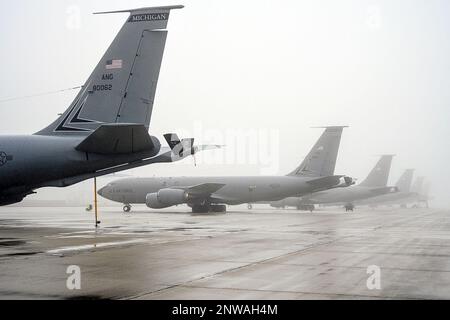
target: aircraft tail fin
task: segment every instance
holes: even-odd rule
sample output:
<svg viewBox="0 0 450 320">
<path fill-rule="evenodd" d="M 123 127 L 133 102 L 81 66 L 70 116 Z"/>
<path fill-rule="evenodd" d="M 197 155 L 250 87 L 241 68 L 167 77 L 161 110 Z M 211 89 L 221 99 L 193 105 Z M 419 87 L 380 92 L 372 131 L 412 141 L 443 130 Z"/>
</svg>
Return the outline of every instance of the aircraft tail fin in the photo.
<svg viewBox="0 0 450 320">
<path fill-rule="evenodd" d="M 104 124 L 121 123 L 144 125 L 148 130 L 150 122 L 156 90 L 167 34 L 166 28 L 171 10 L 182 8 L 182 6 L 165 6 L 119 11 L 115 12 L 130 12 L 129 17 L 69 108 L 51 125 L 35 134 L 42 135 L 88 135 Z"/>
<path fill-rule="evenodd" d="M 383 155 L 379 160 L 376 165 L 372 170 L 365 180 L 359 186 L 374 187 L 386 187 L 388 180 L 392 162 L 394 155 Z"/>
<path fill-rule="evenodd" d="M 399 179 L 396 185 L 397 188 L 402 192 L 409 192 L 411 188 L 412 181 L 414 172 L 414 169 L 407 169 L 402 175 Z"/>
<path fill-rule="evenodd" d="M 431 182 L 427 179 L 426 178 L 421 189 L 420 194 L 423 200 L 426 201 L 433 199 L 430 196 Z"/>
<path fill-rule="evenodd" d="M 336 162 L 343 130 L 347 126 L 333 126 L 331 127 L 327 127 L 319 139 L 299 167 L 288 175 L 291 176 L 303 176 L 314 177 L 333 176 L 334 174 Z"/>
<path fill-rule="evenodd" d="M 416 178 L 413 185 L 412 184 L 411 192 L 418 193 L 416 194 L 420 194 L 422 193 L 425 179 L 425 177 L 421 176 L 420 176 Z"/>
</svg>

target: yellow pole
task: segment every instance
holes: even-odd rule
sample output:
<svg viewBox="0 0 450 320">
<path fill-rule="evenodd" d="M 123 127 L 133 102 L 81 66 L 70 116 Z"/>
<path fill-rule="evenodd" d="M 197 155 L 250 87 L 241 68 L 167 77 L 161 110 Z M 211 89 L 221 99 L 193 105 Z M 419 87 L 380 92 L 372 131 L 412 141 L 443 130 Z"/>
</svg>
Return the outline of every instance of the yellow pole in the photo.
<svg viewBox="0 0 450 320">
<path fill-rule="evenodd" d="M 98 207 L 97 190 L 97 181 L 95 176 L 94 179 L 94 199 L 95 217 L 95 225 L 97 229 L 99 223 L 98 218 Z"/>
</svg>

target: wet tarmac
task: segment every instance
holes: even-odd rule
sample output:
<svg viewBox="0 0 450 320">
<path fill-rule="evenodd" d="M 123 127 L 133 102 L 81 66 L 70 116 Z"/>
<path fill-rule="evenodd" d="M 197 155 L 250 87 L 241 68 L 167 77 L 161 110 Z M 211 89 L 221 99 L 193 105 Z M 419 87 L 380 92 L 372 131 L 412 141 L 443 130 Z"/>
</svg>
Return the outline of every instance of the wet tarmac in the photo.
<svg viewBox="0 0 450 320">
<path fill-rule="evenodd" d="M 32 208 L 6 207 L 0 208 L 0 299 L 210 299 L 450 299 L 450 211 L 434 209 L 370 209 L 358 208 L 355 213 L 347 214 L 341 209 L 319 210 L 312 214 L 293 210 L 273 210 L 262 206 L 249 211 L 244 207 L 232 207 L 228 214 L 192 215 L 183 207 L 156 212 L 137 206 L 132 214 L 126 215 L 118 208 L 100 208 L 101 227 L 95 230 L 93 213 L 80 208 Z M 79 266 L 81 273 L 81 290 L 68 290 L 68 266 Z M 380 270 L 380 289 L 368 289 L 368 266 L 378 266 Z"/>
</svg>

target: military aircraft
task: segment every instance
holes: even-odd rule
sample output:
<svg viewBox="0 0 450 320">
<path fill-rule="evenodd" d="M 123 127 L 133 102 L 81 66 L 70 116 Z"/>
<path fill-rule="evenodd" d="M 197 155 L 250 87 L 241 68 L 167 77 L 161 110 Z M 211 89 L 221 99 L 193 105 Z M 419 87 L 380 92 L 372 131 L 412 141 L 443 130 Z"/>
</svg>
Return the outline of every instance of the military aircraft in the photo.
<svg viewBox="0 0 450 320">
<path fill-rule="evenodd" d="M 351 177 L 343 176 L 337 176 L 333 174 L 342 133 L 344 127 L 327 127 L 322 135 L 299 167 L 287 176 L 247 176 L 225 177 L 196 177 L 152 178 L 131 178 L 114 181 L 97 192 L 104 198 L 125 204 L 124 211 L 129 213 L 132 204 L 145 204 L 152 209 L 160 209 L 182 204 L 186 204 L 191 207 L 193 213 L 226 212 L 226 205 L 234 205 L 264 201 L 279 200 L 289 196 L 300 195 L 326 189 L 338 187 L 346 187 L 354 183 Z"/>
<path fill-rule="evenodd" d="M 0 136 L 0 205 L 7 205 L 19 202 L 40 187 L 65 187 L 91 178 L 158 162 L 172 162 L 213 146 L 193 147 L 193 139 L 180 140 L 176 155 L 173 151 L 175 146 L 161 147 L 159 140 L 148 133 L 155 95 L 167 34 L 166 28 L 171 10 L 182 8 L 182 6 L 165 6 L 119 11 L 130 13 L 129 17 L 116 37 L 70 106 L 59 118 L 46 128 L 32 135 Z"/>
<path fill-rule="evenodd" d="M 424 178 L 426 177 L 418 177 L 416 180 L 414 186 L 413 184 L 412 192 L 415 192 L 418 196 L 414 199 L 415 203 L 412 207 L 417 207 L 421 204 L 424 204 L 427 209 L 429 206 L 429 201 L 433 200 L 433 196 L 430 196 L 430 191 L 431 185 L 429 181 Z"/>
<path fill-rule="evenodd" d="M 354 202 L 358 205 L 368 205 L 374 207 L 386 205 L 390 206 L 395 205 L 399 205 L 404 208 L 408 203 L 418 201 L 419 193 L 411 191 L 411 186 L 414 173 L 414 169 L 407 169 L 401 176 L 396 184 L 398 192 L 386 194 Z"/>
<path fill-rule="evenodd" d="M 416 178 L 414 183 L 411 188 L 410 197 L 404 199 L 402 203 L 406 205 L 411 203 L 413 208 L 419 207 L 422 203 L 427 209 L 429 206 L 429 201 L 433 199 L 429 194 L 430 189 L 430 185 L 428 181 L 427 182 L 424 176 L 420 176 Z"/>
<path fill-rule="evenodd" d="M 396 192 L 398 191 L 396 187 L 388 187 L 387 183 L 393 156 L 394 155 L 383 155 L 372 170 L 366 179 L 358 185 L 353 185 L 347 188 L 339 188 L 317 192 L 301 197 L 291 197 L 278 201 L 271 202 L 271 207 L 282 208 L 291 206 L 301 210 L 307 210 L 312 212 L 317 204 L 334 206 L 335 205 L 344 205 L 347 212 L 348 211 L 353 211 L 355 201 L 377 196 L 383 194 Z"/>
</svg>

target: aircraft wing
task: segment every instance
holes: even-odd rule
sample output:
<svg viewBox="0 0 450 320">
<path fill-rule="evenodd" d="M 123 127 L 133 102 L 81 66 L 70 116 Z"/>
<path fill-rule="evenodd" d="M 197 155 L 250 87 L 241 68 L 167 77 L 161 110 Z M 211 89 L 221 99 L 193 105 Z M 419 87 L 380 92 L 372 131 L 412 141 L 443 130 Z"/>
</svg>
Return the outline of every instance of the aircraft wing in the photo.
<svg viewBox="0 0 450 320">
<path fill-rule="evenodd" d="M 204 200 L 221 201 L 227 200 L 218 197 L 214 194 L 216 192 L 225 186 L 225 184 L 215 183 L 205 183 L 194 186 L 184 187 L 181 186 L 179 187 L 170 187 L 170 189 L 176 189 L 185 191 L 188 194 L 188 198 L 192 201 L 196 202 Z"/>
<path fill-rule="evenodd" d="M 177 188 L 172 187 L 171 189 L 181 189 L 187 191 L 190 195 L 198 197 L 208 197 L 215 192 L 219 190 L 223 187 L 225 186 L 225 184 L 213 183 L 206 183 L 202 184 L 190 187 L 175 187 Z"/>
</svg>

